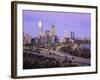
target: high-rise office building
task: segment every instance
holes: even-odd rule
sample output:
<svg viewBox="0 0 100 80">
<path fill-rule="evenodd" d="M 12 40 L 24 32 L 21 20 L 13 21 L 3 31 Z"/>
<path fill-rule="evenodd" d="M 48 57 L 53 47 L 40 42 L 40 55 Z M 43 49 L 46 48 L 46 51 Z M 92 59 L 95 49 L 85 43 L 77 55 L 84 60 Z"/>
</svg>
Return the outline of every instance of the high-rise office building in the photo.
<svg viewBox="0 0 100 80">
<path fill-rule="evenodd" d="M 70 32 L 70 37 L 71 39 L 75 39 L 75 33 L 74 32 Z"/>
<path fill-rule="evenodd" d="M 39 35 L 42 35 L 43 32 L 42 21 L 39 21 L 38 24 Z"/>
<path fill-rule="evenodd" d="M 24 33 L 23 42 L 24 45 L 32 43 L 31 42 L 31 38 L 32 38 L 28 33 Z"/>
<path fill-rule="evenodd" d="M 48 30 L 46 30 L 45 33 L 46 36 L 50 36 L 50 31 Z"/>
<path fill-rule="evenodd" d="M 52 36 L 56 35 L 56 30 L 55 25 L 52 25 L 51 27 L 51 31 L 50 32 Z"/>
<path fill-rule="evenodd" d="M 66 30 L 65 32 L 64 30 L 64 38 L 65 38 L 69 37 L 66 35 L 68 35 Z"/>
<path fill-rule="evenodd" d="M 47 30 L 45 32 L 45 41 L 46 43 L 50 43 L 51 39 L 50 32 L 51 31 Z"/>
</svg>

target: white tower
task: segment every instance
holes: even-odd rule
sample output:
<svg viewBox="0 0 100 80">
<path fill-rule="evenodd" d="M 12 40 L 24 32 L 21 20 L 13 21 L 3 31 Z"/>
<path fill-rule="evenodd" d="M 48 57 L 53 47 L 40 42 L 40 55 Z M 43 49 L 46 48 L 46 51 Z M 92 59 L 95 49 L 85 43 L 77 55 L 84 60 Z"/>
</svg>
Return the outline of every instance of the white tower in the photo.
<svg viewBox="0 0 100 80">
<path fill-rule="evenodd" d="M 39 21 L 38 24 L 39 31 L 39 35 L 41 35 L 43 32 L 42 25 L 42 21 Z"/>
</svg>

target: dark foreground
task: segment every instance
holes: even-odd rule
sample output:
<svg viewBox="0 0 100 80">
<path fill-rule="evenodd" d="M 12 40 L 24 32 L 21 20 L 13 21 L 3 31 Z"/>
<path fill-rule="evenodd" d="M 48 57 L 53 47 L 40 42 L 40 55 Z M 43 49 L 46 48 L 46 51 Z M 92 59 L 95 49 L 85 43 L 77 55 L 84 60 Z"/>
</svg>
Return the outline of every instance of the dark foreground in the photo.
<svg viewBox="0 0 100 80">
<path fill-rule="evenodd" d="M 24 53 L 23 56 L 24 56 L 23 63 L 23 69 L 30 69 L 43 68 L 50 68 L 63 67 L 71 67 L 80 66 L 75 64 L 74 65 L 71 61 L 67 61 L 67 59 L 63 60 L 65 61 L 60 61 L 53 58 L 49 58 L 41 55 L 42 56 L 39 55 L 27 53 Z"/>
</svg>

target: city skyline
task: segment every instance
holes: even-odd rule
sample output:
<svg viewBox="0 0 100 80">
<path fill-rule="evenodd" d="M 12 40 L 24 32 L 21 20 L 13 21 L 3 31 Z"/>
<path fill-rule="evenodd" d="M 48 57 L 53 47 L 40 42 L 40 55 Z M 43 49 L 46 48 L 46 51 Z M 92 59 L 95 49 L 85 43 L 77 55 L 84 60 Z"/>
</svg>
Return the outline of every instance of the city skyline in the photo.
<svg viewBox="0 0 100 80">
<path fill-rule="evenodd" d="M 56 31 L 56 35 L 60 37 L 62 37 L 63 36 L 65 31 L 66 31 L 68 37 L 70 36 L 70 32 L 74 32 L 75 33 L 75 37 L 90 37 L 90 31 L 91 17 L 89 13 L 77 13 L 65 12 L 67 13 L 61 12 L 55 12 L 39 11 L 30 11 L 24 10 L 23 13 L 23 22 L 24 28 L 23 28 L 25 33 L 27 33 L 33 37 L 39 36 L 38 35 L 39 32 L 38 27 L 38 23 L 41 19 L 43 31 L 44 33 L 46 30 L 50 30 L 52 25 L 55 25 Z"/>
</svg>

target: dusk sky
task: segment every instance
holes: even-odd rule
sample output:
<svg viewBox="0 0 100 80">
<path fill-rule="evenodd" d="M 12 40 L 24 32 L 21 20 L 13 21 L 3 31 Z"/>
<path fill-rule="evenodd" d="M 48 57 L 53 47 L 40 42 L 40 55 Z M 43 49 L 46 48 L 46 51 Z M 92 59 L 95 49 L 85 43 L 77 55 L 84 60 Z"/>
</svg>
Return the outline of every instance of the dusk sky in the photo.
<svg viewBox="0 0 100 80">
<path fill-rule="evenodd" d="M 90 37 L 91 33 L 90 35 L 91 25 L 91 14 L 87 13 L 81 13 L 65 12 L 52 12 L 48 11 L 50 12 L 44 11 L 34 11 L 24 10 L 23 13 L 23 28 L 24 32 L 29 34 L 33 37 L 39 36 L 38 35 L 39 31 L 38 30 L 38 23 L 41 19 L 42 22 L 43 32 L 47 31 L 45 30 L 49 30 L 51 29 L 51 25 L 54 24 L 56 28 L 56 35 L 60 37 L 64 35 L 64 31 L 67 31 L 67 33 L 69 36 L 71 31 L 72 31 L 75 33 L 75 37 Z"/>
</svg>

